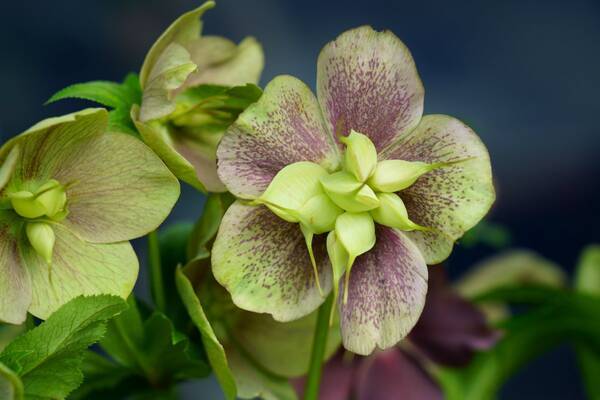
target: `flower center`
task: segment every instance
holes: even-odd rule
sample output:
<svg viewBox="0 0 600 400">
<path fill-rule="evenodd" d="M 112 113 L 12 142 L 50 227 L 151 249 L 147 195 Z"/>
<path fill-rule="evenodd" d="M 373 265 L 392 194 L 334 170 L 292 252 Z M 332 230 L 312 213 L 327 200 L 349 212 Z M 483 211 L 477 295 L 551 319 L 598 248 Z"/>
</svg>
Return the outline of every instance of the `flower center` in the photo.
<svg viewBox="0 0 600 400">
<path fill-rule="evenodd" d="M 13 210 L 20 216 L 26 220 L 26 232 L 29 242 L 37 253 L 44 258 L 47 263 L 51 263 L 52 256 L 55 239 L 55 235 L 51 223 L 54 221 L 61 221 L 66 217 L 67 213 L 66 205 L 67 201 L 67 197 L 65 189 L 57 180 L 52 179 L 32 190 L 25 190 L 15 191 L 8 194 Z"/>
<path fill-rule="evenodd" d="M 267 189 L 255 203 L 265 205 L 281 218 L 289 222 L 298 223 L 305 238 L 318 286 L 320 290 L 317 268 L 312 249 L 312 239 L 315 234 L 329 233 L 327 244 L 328 254 L 334 270 L 334 290 L 337 296 L 339 278 L 345 273 L 347 282 L 355 259 L 375 246 L 375 223 L 404 231 L 429 229 L 410 221 L 406 207 L 398 193 L 414 184 L 421 176 L 444 165 L 400 160 L 378 160 L 376 148 L 366 135 L 353 131 L 349 135 L 340 139 L 346 147 L 343 157 L 342 170 L 330 173 L 318 164 L 310 162 L 299 162 L 288 165 L 277 174 Z M 344 301 L 347 296 L 347 283 L 344 291 Z"/>
</svg>

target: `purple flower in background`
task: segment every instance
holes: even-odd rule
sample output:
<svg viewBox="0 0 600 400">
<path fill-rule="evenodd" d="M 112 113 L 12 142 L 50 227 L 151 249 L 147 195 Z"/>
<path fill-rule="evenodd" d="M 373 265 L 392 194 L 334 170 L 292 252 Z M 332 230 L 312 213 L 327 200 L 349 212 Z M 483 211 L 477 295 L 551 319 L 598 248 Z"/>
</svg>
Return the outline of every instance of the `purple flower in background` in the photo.
<svg viewBox="0 0 600 400">
<path fill-rule="evenodd" d="M 407 339 L 409 343 L 364 357 L 355 356 L 341 351 L 325 365 L 320 391 L 319 400 L 346 400 L 352 398 L 358 400 L 434 400 L 443 398 L 441 390 L 426 370 L 425 365 L 432 362 L 443 366 L 458 367 L 468 364 L 476 351 L 487 349 L 494 345 L 499 336 L 499 332 L 492 330 L 486 322 L 484 315 L 473 305 L 458 295 L 447 283 L 443 269 L 438 266 L 430 271 L 429 289 L 424 310 L 419 320 Z M 304 379 L 299 379 L 294 382 L 298 392 L 302 394 Z"/>
</svg>

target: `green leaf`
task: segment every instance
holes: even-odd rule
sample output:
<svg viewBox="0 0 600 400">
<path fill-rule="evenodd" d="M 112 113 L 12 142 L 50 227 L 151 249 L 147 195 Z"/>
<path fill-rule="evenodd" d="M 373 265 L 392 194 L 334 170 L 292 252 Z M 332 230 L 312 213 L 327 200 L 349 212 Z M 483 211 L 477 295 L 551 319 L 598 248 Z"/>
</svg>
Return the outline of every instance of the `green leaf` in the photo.
<svg viewBox="0 0 600 400">
<path fill-rule="evenodd" d="M 82 385 L 74 392 L 69 396 L 69 400 L 85 400 L 113 398 L 121 398 L 126 392 L 118 390 L 125 382 L 130 389 L 131 384 L 134 379 L 131 370 L 119 365 L 92 351 L 88 350 L 85 353 L 81 369 L 85 377 Z"/>
<path fill-rule="evenodd" d="M 138 137 L 139 135 L 132 120 L 130 111 L 133 104 L 141 104 L 141 90 L 138 76 L 134 73 L 130 73 L 125 78 L 122 83 L 111 82 L 107 81 L 95 81 L 84 83 L 75 84 L 61 90 L 53 95 L 45 104 L 50 104 L 60 100 L 77 98 L 92 101 L 113 109 L 109 113 L 109 118 L 108 127 L 109 131 L 125 133 Z"/>
<path fill-rule="evenodd" d="M 82 99 L 92 101 L 111 108 L 117 108 L 126 104 L 128 93 L 120 84 L 108 81 L 92 81 L 90 82 L 74 84 L 63 89 L 54 94 L 45 104 L 50 104 L 60 100 L 69 99 Z"/>
<path fill-rule="evenodd" d="M 46 399 L 55 399 L 64 398 L 81 384 L 83 377 L 80 367 L 85 349 L 100 339 L 105 331 L 106 321 L 118 314 L 126 308 L 125 301 L 115 296 L 104 295 L 100 296 L 77 297 L 59 309 L 44 323 L 14 340 L 0 355 L 0 362 L 17 374 L 23 382 L 25 398 Z"/>
<path fill-rule="evenodd" d="M 192 320 L 200 332 L 202 339 L 209 361 L 225 395 L 226 399 L 235 399 L 237 392 L 236 384 L 230 369 L 228 363 L 224 348 L 218 340 L 208 320 L 200 302 L 189 280 L 184 274 L 181 269 L 177 269 L 176 281 L 179 294 Z"/>
<path fill-rule="evenodd" d="M 600 322 L 597 318 L 600 313 L 600 299 L 561 290 L 544 287 L 499 288 L 480 297 L 482 301 L 498 301 L 535 306 L 529 312 L 506 319 L 500 326 L 505 330 L 504 338 L 492 349 L 478 355 L 466 369 L 442 369 L 437 374 L 449 400 L 480 400 L 493 399 L 505 381 L 523 366 L 541 354 L 564 342 L 585 342 L 593 345 L 593 351 L 600 349 Z"/>
<path fill-rule="evenodd" d="M 145 377 L 152 387 L 169 387 L 178 380 L 203 377 L 209 374 L 210 369 L 204 359 L 201 349 L 194 346 L 185 335 L 175 330 L 172 322 L 162 313 L 154 312 L 148 319 L 144 320 L 135 304 L 134 298 L 129 299 L 130 308 L 124 313 L 110 322 L 105 336 L 101 343 L 104 350 L 111 356 L 120 363 Z"/>
<path fill-rule="evenodd" d="M 575 348 L 579 365 L 588 397 L 591 400 L 596 400 L 600 399 L 600 380 L 597 378 L 600 377 L 600 353 L 597 348 L 595 348 L 584 341 L 575 342 Z"/>
<path fill-rule="evenodd" d="M 591 295 L 600 296 L 600 245 L 590 245 L 582 251 L 576 272 L 574 281 L 574 285 L 577 290 L 583 293 L 587 293 Z"/>
<path fill-rule="evenodd" d="M 235 199 L 230 193 L 211 193 L 208 196 L 201 216 L 194 227 L 188 242 L 187 255 L 190 260 L 198 257 L 202 257 L 206 256 L 214 238 L 215 238 L 223 216 L 228 207 L 232 204 Z"/>
<path fill-rule="evenodd" d="M 9 400 L 19 400 L 23 399 L 23 385 L 21 381 L 17 375 L 3 364 L 0 361 L 0 399 Z"/>
</svg>

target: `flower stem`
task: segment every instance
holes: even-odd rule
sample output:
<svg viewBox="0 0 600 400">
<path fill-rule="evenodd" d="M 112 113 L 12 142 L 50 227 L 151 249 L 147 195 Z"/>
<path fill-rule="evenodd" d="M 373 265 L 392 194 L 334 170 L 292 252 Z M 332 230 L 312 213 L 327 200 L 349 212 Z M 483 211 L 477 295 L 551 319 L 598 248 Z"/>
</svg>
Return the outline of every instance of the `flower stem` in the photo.
<svg viewBox="0 0 600 400">
<path fill-rule="evenodd" d="M 315 330 L 309 371 L 307 377 L 304 396 L 304 400 L 318 400 L 319 396 L 319 392 L 322 370 L 322 366 L 326 348 L 328 334 L 330 328 L 329 323 L 331 310 L 333 303 L 333 296 L 331 293 L 319 309 Z"/>
<path fill-rule="evenodd" d="M 148 249 L 149 267 L 152 295 L 156 308 L 160 311 L 164 312 L 166 308 L 166 303 L 163 278 L 161 264 L 160 251 L 157 232 L 154 231 L 148 234 Z"/>
</svg>

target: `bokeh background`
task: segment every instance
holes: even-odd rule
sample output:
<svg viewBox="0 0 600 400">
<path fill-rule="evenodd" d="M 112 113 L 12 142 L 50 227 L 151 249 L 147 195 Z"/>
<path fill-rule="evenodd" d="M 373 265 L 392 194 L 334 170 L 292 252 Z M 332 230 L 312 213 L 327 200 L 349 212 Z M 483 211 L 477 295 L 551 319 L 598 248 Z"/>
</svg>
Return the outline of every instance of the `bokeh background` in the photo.
<svg viewBox="0 0 600 400">
<path fill-rule="evenodd" d="M 514 246 L 532 249 L 559 263 L 570 273 L 583 246 L 600 239 L 600 27 L 600 3 L 596 0 L 551 1 L 515 0 L 498 2 L 446 1 L 367 1 L 222 0 L 205 16 L 205 33 L 224 35 L 238 41 L 251 34 L 263 44 L 267 60 L 262 85 L 278 74 L 293 74 L 314 87 L 316 58 L 321 47 L 346 29 L 365 24 L 395 32 L 412 51 L 426 89 L 425 113 L 445 113 L 458 117 L 473 127 L 486 143 L 491 154 L 499 197 L 489 219 L 509 228 Z M 91 0 L 17 1 L 5 0 L 0 3 L 0 137 L 3 141 L 41 119 L 75 110 L 84 104 L 72 101 L 43 107 L 43 102 L 59 89 L 72 83 L 101 79 L 120 80 L 128 71 L 138 71 L 147 50 L 160 33 L 180 14 L 199 5 L 202 0 Z M 501 394 L 505 399 L 584 399 L 574 357 L 564 348 L 542 357 L 509 382 Z M 201 211 L 203 198 L 187 187 L 169 223 L 196 218 Z M 449 262 L 450 274 L 457 277 L 493 249 L 468 250 L 460 247 Z M 185 387 L 189 398 L 219 399 L 215 382 L 202 382 Z M 143 296 L 148 290 L 143 274 L 138 289 Z M 143 253 L 143 241 L 137 246 Z"/>
</svg>

